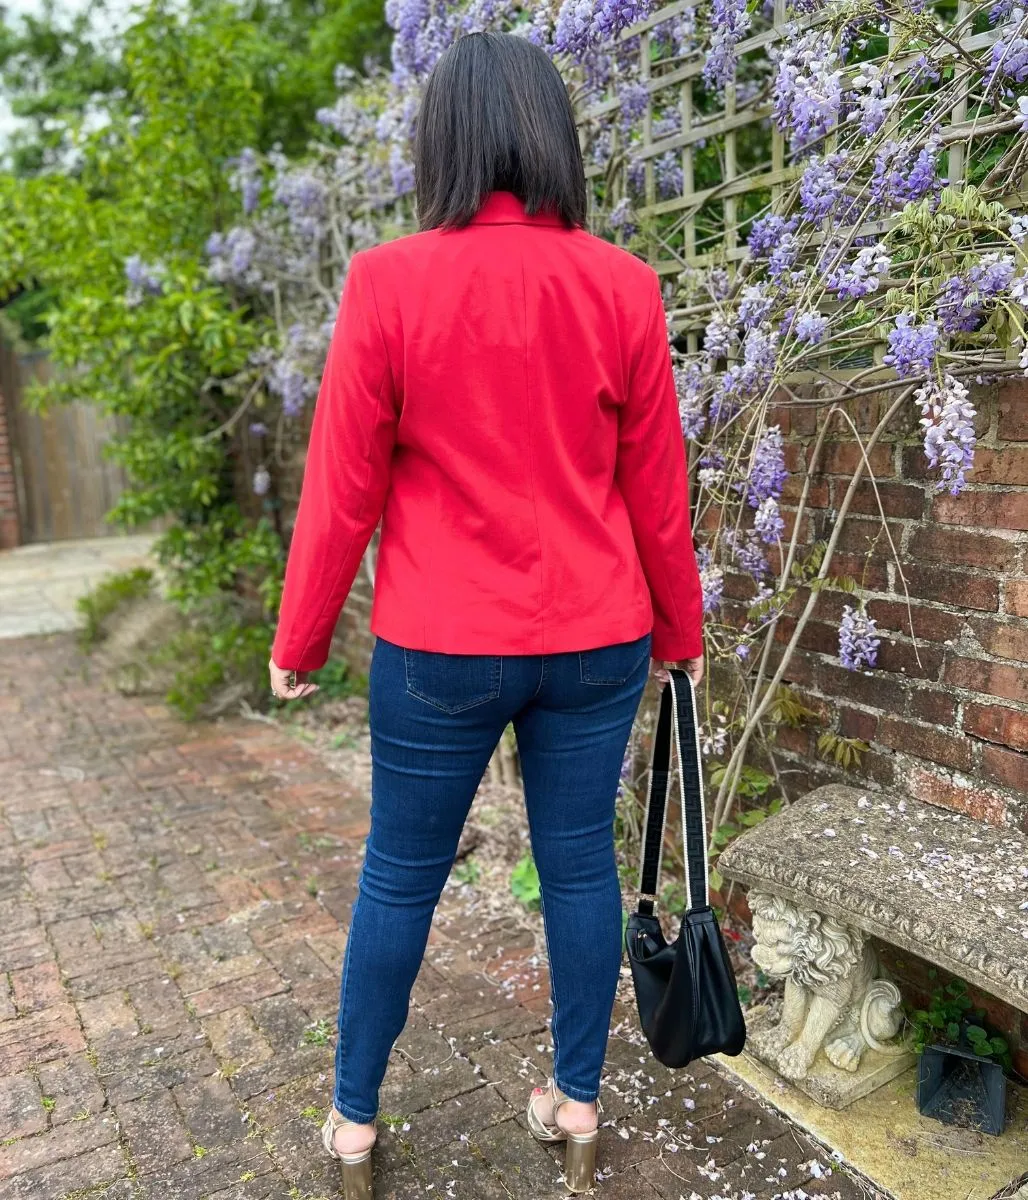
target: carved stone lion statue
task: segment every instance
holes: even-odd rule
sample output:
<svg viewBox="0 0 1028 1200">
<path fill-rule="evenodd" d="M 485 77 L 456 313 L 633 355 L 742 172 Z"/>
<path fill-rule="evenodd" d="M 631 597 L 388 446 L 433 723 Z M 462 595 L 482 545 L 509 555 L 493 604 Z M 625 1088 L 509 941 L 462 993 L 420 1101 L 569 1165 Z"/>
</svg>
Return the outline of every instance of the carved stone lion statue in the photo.
<svg viewBox="0 0 1028 1200">
<path fill-rule="evenodd" d="M 902 1047 L 884 1044 L 898 1032 L 902 1021 L 899 991 L 893 982 L 878 977 L 880 968 L 874 949 L 861 931 L 811 909 L 800 908 L 782 897 L 754 889 L 748 895 L 756 941 L 751 957 L 768 976 L 785 978 L 784 1002 L 778 1024 L 757 1034 L 752 1048 L 786 1077 L 795 1080 L 806 1078 L 822 1046 L 829 1061 L 838 1068 L 855 1073 L 867 1048 L 890 1054 L 904 1052 Z"/>
</svg>

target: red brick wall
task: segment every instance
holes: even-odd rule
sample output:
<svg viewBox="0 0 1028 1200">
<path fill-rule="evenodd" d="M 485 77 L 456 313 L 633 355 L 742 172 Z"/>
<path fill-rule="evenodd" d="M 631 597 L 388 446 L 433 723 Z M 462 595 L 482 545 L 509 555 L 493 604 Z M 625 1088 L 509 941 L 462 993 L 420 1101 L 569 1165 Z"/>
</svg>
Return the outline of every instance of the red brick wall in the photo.
<svg viewBox="0 0 1028 1200">
<path fill-rule="evenodd" d="M 914 405 L 899 426 L 873 450 L 872 459 L 895 557 L 884 534 L 872 485 L 862 484 L 843 530 L 831 572 L 860 580 L 882 637 L 877 670 L 863 674 L 844 670 L 838 660 L 838 620 L 850 597 L 840 592 L 822 593 L 814 620 L 805 628 L 787 676 L 820 716 L 808 729 L 782 731 L 779 742 L 789 788 L 795 795 L 826 780 L 853 776 L 823 762 L 816 752 L 816 739 L 824 728 L 871 743 L 856 778 L 964 812 L 994 825 L 1028 825 L 1028 383 L 1021 379 L 977 391 L 979 446 L 967 489 L 959 498 L 936 492 L 918 437 Z M 826 446 L 825 469 L 812 483 L 813 500 L 803 537 L 827 537 L 847 488 L 856 450 L 851 434 L 841 433 L 838 442 Z M 818 409 L 793 407 L 781 413 L 796 474 L 785 497 L 794 519 L 804 463 L 813 445 Z M 850 413 L 863 433 L 873 428 L 884 401 L 872 399 Z M 776 636 L 784 644 L 795 630 L 795 615 L 785 616 Z"/>
<path fill-rule="evenodd" d="M 8 407 L 2 390 L 0 390 L 0 550 L 12 548 L 20 544 L 20 530 L 13 456 L 12 431 L 8 422 Z"/>
</svg>

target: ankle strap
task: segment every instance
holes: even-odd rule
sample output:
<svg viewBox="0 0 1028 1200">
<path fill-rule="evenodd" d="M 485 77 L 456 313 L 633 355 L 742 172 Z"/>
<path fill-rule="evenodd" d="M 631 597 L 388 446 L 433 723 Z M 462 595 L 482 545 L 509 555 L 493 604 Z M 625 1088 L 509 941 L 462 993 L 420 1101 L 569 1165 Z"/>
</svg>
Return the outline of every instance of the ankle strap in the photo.
<svg viewBox="0 0 1028 1200">
<path fill-rule="evenodd" d="M 550 1083 L 554 1120 L 555 1122 L 557 1112 L 561 1106 L 573 1099 L 568 1096 L 556 1085 L 555 1080 L 551 1079 Z M 603 1111 L 598 1097 L 595 1101 L 598 1113 Z"/>
</svg>

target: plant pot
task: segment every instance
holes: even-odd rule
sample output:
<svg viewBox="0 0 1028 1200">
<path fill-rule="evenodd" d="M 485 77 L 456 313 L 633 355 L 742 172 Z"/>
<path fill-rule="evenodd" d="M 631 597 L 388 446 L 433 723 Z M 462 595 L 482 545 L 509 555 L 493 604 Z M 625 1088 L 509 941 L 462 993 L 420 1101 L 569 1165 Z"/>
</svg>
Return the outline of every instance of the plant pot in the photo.
<svg viewBox="0 0 1028 1200">
<path fill-rule="evenodd" d="M 945 1123 L 958 1125 L 994 1135 L 1002 1134 L 1005 1122 L 1006 1080 L 1002 1066 L 991 1059 L 977 1055 L 965 1047 L 936 1044 L 926 1047 L 919 1057 L 916 1098 L 919 1113 Z"/>
</svg>

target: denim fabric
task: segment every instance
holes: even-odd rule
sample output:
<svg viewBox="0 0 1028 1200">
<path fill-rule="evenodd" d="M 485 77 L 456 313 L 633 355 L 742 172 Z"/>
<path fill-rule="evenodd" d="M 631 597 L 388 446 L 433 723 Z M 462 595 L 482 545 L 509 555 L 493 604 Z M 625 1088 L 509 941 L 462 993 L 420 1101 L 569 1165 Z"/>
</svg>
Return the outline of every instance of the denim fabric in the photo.
<svg viewBox="0 0 1028 1200">
<path fill-rule="evenodd" d="M 614 807 L 623 757 L 647 675 L 650 636 L 635 641 L 587 651 L 540 656 L 450 655 L 408 650 L 381 639 L 376 642 L 370 673 L 370 719 L 373 761 L 371 826 L 343 964 L 334 1103 L 340 1114 L 364 1124 L 374 1119 L 390 1049 L 406 1022 L 410 992 L 423 957 L 434 909 L 450 869 L 470 805 L 504 727 L 512 721 L 516 732 L 534 857 L 539 873 L 552 984 L 555 1081 L 571 1098 L 589 1102 L 597 1096 L 622 952 L 622 907 L 613 846 Z"/>
</svg>

